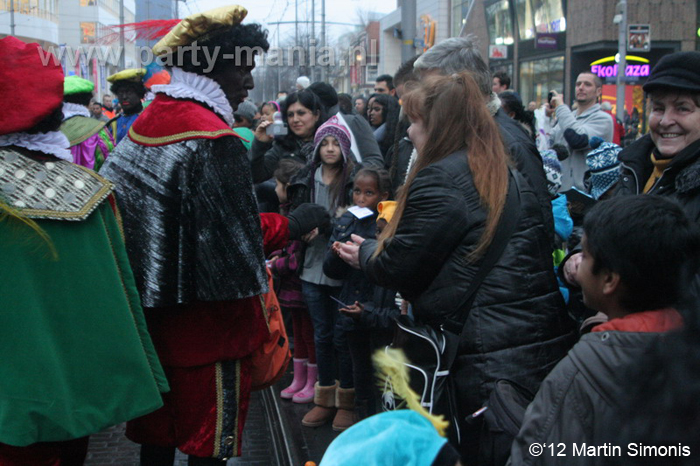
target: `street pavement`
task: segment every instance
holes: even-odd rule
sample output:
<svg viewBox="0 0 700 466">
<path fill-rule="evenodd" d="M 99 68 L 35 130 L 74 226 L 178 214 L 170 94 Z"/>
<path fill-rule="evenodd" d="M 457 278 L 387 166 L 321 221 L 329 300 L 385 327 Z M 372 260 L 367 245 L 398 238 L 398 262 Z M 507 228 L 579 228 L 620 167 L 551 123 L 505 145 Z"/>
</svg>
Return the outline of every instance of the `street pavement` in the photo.
<svg viewBox="0 0 700 466">
<path fill-rule="evenodd" d="M 332 431 L 330 424 L 317 428 L 306 428 L 301 426 L 301 420 L 305 413 L 312 408 L 313 404 L 297 404 L 279 398 L 279 392 L 291 383 L 292 374 L 289 370 L 276 386 L 252 394 L 250 409 L 244 432 L 242 448 L 242 457 L 229 460 L 226 466 L 304 466 L 308 460 L 319 464 L 325 450 L 338 433 Z M 139 466 L 139 445 L 130 441 L 124 436 L 125 424 L 121 424 L 91 436 L 86 466 Z M 187 466 L 186 456 L 179 452 L 176 457 L 175 466 Z"/>
</svg>

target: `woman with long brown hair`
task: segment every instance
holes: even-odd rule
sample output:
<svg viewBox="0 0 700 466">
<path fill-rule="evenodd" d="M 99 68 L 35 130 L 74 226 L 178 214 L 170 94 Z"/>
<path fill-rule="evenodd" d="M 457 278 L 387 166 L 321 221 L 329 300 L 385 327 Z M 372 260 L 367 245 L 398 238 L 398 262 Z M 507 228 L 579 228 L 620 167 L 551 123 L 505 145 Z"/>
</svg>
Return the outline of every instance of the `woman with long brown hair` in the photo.
<svg viewBox="0 0 700 466">
<path fill-rule="evenodd" d="M 497 126 L 484 104 L 483 96 L 470 72 L 445 76 L 429 76 L 404 97 L 404 110 L 411 120 L 409 135 L 417 149 L 418 157 L 399 197 L 397 211 L 389 225 L 376 241 L 354 237 L 355 244 L 342 245 L 341 256 L 352 265 L 359 267 L 377 284 L 399 290 L 410 303 L 416 321 L 438 327 L 462 308 L 465 291 L 476 274 L 484 254 L 491 243 L 504 210 L 509 184 L 518 186 L 520 205 L 516 226 L 501 256 L 478 288 L 462 334 L 458 356 L 452 370 L 457 385 L 459 416 L 461 420 L 483 406 L 497 379 L 510 379 L 535 393 L 541 381 L 572 344 L 572 323 L 566 314 L 552 269 L 549 236 L 535 193 L 510 164 Z M 480 425 L 464 423 L 460 426 L 463 456 L 473 460 L 477 457 Z M 519 182 L 509 183 L 511 175 Z"/>
</svg>

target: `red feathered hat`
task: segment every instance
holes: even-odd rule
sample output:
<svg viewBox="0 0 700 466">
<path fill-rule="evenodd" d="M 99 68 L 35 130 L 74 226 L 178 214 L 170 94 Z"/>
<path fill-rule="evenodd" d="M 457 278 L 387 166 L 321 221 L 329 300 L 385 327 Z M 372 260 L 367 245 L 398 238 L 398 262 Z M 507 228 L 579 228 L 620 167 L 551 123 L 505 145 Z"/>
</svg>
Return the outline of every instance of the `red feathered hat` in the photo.
<svg viewBox="0 0 700 466">
<path fill-rule="evenodd" d="M 53 112 L 58 106 L 62 104 L 64 75 L 61 66 L 52 54 L 43 50 L 37 43 L 28 44 L 10 36 L 0 39 L 0 108 L 0 135 L 24 131 L 33 127 Z"/>
</svg>

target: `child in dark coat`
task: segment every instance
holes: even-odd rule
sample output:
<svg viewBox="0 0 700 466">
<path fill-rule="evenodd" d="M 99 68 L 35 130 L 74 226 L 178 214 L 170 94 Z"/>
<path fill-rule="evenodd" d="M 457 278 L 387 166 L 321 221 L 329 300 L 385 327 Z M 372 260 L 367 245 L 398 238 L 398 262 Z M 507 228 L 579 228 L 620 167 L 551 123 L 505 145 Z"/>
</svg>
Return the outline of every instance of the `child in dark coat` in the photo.
<svg viewBox="0 0 700 466">
<path fill-rule="evenodd" d="M 331 248 L 326 255 L 324 263 L 324 273 L 332 278 L 344 280 L 339 297 L 339 310 L 341 314 L 338 318 L 336 324 L 346 334 L 352 359 L 355 390 L 355 419 L 362 419 L 376 412 L 376 400 L 371 359 L 372 349 L 379 345 L 377 339 L 386 344 L 386 329 L 390 329 L 392 321 L 391 316 L 400 314 L 395 302 L 396 292 L 372 284 L 361 270 L 353 269 L 336 254 L 334 244 L 350 241 L 353 234 L 366 238 L 375 238 L 377 233 L 377 208 L 379 203 L 389 197 L 391 186 L 390 176 L 386 171 L 369 168 L 365 168 L 356 173 L 353 189 L 353 205 L 336 223 L 330 240 Z"/>
</svg>

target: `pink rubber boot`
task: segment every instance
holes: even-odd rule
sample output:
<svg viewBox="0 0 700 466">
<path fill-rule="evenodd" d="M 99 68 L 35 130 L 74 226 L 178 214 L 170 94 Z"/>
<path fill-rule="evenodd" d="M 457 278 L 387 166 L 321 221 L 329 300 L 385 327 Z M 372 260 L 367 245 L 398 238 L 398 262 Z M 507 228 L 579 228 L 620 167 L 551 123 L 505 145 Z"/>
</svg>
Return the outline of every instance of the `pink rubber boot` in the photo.
<svg viewBox="0 0 700 466">
<path fill-rule="evenodd" d="M 314 400 L 314 391 L 315 384 L 317 380 L 318 369 L 316 364 L 307 364 L 306 369 L 307 369 L 306 376 L 306 385 L 299 391 L 293 396 L 292 401 L 296 403 L 308 403 Z"/>
<path fill-rule="evenodd" d="M 293 371 L 294 373 L 293 380 L 290 386 L 283 390 L 280 395 L 282 399 L 292 399 L 296 393 L 305 388 L 307 381 L 307 365 L 308 359 L 293 359 Z"/>
</svg>

